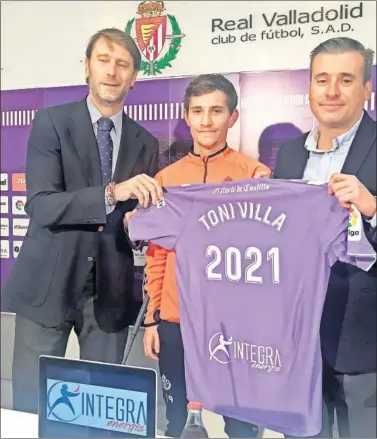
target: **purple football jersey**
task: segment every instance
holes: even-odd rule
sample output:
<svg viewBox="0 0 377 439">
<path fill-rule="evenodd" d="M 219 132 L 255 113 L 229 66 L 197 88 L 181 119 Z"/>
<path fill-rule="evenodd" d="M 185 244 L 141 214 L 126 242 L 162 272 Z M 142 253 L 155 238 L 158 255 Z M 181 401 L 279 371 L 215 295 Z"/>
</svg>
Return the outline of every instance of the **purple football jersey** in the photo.
<svg viewBox="0 0 377 439">
<path fill-rule="evenodd" d="M 179 290 L 181 328 L 185 352 L 185 362 L 188 400 L 202 402 L 204 408 L 219 414 L 259 425 L 288 435 L 307 436 L 319 433 L 322 423 L 322 367 L 319 336 L 319 328 L 331 267 L 337 261 L 353 264 L 367 271 L 376 260 L 376 255 L 363 233 L 360 213 L 341 208 L 336 197 L 328 194 L 326 185 L 316 185 L 301 181 L 261 179 L 225 183 L 168 187 L 164 198 L 157 206 L 138 210 L 131 220 L 129 230 L 131 240 L 149 240 L 164 248 L 176 250 L 176 273 Z"/>
</svg>

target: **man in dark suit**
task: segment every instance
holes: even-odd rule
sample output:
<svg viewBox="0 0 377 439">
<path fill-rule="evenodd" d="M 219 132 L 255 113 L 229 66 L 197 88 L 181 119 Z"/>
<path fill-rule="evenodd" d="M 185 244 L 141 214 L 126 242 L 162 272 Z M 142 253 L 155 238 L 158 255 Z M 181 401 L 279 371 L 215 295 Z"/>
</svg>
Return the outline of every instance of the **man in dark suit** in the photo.
<svg viewBox="0 0 377 439">
<path fill-rule="evenodd" d="M 363 216 L 364 229 L 370 242 L 376 247 L 376 124 L 363 109 L 365 100 L 371 97 L 371 70 L 374 54 L 357 41 L 347 38 L 333 38 L 319 45 L 311 55 L 310 103 L 312 111 L 318 122 L 318 127 L 296 139 L 288 141 L 281 146 L 274 171 L 275 178 L 327 181 L 329 185 L 329 192 L 338 198 L 341 205 L 347 208 L 354 204 Z M 321 323 L 321 338 L 324 369 L 323 374 L 324 417 L 323 430 L 317 437 L 332 437 L 335 418 L 338 426 L 339 437 L 376 437 L 376 290 L 377 268 L 375 264 L 367 273 L 344 263 L 336 263 L 332 270 Z"/>
<path fill-rule="evenodd" d="M 36 113 L 28 145 L 26 171 L 27 195 L 26 211 L 30 218 L 29 228 L 18 258 L 7 280 L 2 297 L 8 310 L 16 313 L 16 322 L 13 367 L 13 403 L 16 410 L 37 412 L 38 357 L 43 354 L 64 356 L 70 332 L 73 328 L 79 339 L 81 358 L 96 361 L 120 363 L 127 339 L 128 327 L 138 310 L 133 299 L 133 252 L 124 232 L 123 219 L 125 212 L 134 209 L 137 202 L 146 206 L 151 199 L 154 204 L 162 194 L 161 189 L 153 177 L 158 169 L 159 146 L 157 139 L 125 115 L 124 108 L 125 95 L 135 83 L 141 60 L 137 46 L 131 37 L 116 29 L 103 29 L 91 38 L 86 51 L 86 75 L 89 93 L 85 100 L 40 110 Z"/>
</svg>

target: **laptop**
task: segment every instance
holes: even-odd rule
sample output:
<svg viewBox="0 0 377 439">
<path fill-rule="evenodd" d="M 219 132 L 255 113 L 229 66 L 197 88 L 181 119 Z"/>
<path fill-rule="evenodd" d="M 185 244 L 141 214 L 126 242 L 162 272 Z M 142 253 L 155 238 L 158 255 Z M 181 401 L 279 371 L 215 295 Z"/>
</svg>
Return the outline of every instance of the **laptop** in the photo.
<svg viewBox="0 0 377 439">
<path fill-rule="evenodd" d="M 151 369 L 47 356 L 41 356 L 39 360 L 39 399 L 38 422 L 38 438 L 156 438 L 157 408 L 157 376 L 155 370 Z"/>
</svg>

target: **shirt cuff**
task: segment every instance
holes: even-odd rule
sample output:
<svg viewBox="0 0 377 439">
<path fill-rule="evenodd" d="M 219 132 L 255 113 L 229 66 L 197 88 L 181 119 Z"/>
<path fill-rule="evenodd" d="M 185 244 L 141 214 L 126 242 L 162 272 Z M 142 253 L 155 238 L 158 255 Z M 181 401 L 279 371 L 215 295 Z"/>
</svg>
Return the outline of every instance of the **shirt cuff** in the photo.
<svg viewBox="0 0 377 439">
<path fill-rule="evenodd" d="M 377 213 L 375 213 L 373 217 L 369 218 L 365 218 L 364 216 L 364 220 L 370 224 L 372 228 L 375 228 L 377 224 Z"/>
</svg>

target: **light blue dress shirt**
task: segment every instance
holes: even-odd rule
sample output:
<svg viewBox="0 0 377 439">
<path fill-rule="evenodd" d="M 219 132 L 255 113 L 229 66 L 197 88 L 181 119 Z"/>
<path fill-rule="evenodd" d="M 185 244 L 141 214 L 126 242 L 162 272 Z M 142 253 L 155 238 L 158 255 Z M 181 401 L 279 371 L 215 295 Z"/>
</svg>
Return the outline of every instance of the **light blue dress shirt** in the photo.
<svg viewBox="0 0 377 439">
<path fill-rule="evenodd" d="M 361 116 L 351 129 L 337 137 L 333 140 L 333 145 L 331 149 L 325 151 L 317 149 L 318 137 L 319 133 L 318 128 L 314 128 L 308 135 L 305 144 L 305 148 L 309 151 L 309 156 L 303 176 L 304 180 L 327 182 L 330 180 L 332 174 L 336 173 L 340 173 L 350 149 L 352 143 L 363 117 L 363 112 Z M 372 227 L 376 227 L 377 217 L 377 213 L 371 219 L 367 220 L 371 225 Z"/>
<path fill-rule="evenodd" d="M 113 177 L 116 165 L 119 152 L 122 130 L 122 126 L 124 107 L 120 111 L 110 118 L 115 126 L 110 130 L 110 134 L 113 144 L 112 169 L 112 175 Z M 93 128 L 96 138 L 97 138 L 98 127 L 98 123 L 99 119 L 104 116 L 101 113 L 92 103 L 89 96 L 88 96 L 86 100 L 92 124 Z M 106 210 L 107 214 L 111 213 L 115 206 L 110 206 L 106 205 Z"/>
</svg>

